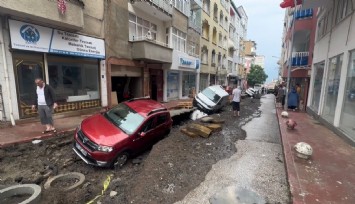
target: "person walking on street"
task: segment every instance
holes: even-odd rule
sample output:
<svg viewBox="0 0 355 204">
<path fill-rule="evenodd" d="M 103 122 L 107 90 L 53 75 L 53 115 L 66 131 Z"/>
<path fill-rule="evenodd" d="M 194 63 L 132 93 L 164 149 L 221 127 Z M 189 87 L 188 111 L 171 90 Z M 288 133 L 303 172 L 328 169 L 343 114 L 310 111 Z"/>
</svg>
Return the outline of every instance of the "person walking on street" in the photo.
<svg viewBox="0 0 355 204">
<path fill-rule="evenodd" d="M 32 110 L 36 110 L 36 106 L 40 117 L 41 124 L 46 126 L 46 129 L 41 133 L 45 133 L 52 132 L 50 131 L 56 132 L 56 130 L 53 124 L 52 113 L 54 109 L 58 106 L 56 102 L 56 98 L 55 93 L 52 87 L 47 84 L 44 83 L 43 79 L 39 78 L 35 78 L 35 84 L 37 85 L 36 94 L 35 100 L 33 101 Z"/>
<path fill-rule="evenodd" d="M 233 89 L 232 94 L 232 98 L 233 96 L 232 100 L 233 116 L 238 116 L 239 118 L 240 114 L 240 105 L 241 95 L 241 91 L 240 86 L 237 86 L 237 88 Z"/>
<path fill-rule="evenodd" d="M 283 85 L 281 85 L 283 84 L 279 85 L 277 96 L 277 99 L 278 103 L 281 103 L 281 107 L 284 107 L 285 103 L 285 99 L 286 95 L 285 94 L 285 89 Z"/>
<path fill-rule="evenodd" d="M 299 96 L 299 95 L 294 87 L 293 87 L 291 91 L 288 95 L 288 108 L 294 111 L 296 110 L 298 106 Z"/>
</svg>

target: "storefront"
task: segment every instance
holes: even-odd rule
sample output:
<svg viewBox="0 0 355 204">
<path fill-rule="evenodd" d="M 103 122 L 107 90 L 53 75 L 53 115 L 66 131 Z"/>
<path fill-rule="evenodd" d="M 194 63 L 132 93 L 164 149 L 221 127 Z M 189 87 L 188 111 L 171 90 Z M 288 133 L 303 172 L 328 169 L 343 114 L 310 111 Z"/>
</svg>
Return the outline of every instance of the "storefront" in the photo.
<svg viewBox="0 0 355 204">
<path fill-rule="evenodd" d="M 56 113 L 63 112 L 74 111 L 101 106 L 100 75 L 100 60 L 105 58 L 104 40 L 50 28 L 13 20 L 9 20 L 10 36 L 12 52 L 12 59 L 16 84 L 18 106 L 20 119 L 32 117 L 38 114 L 30 108 L 35 100 L 35 93 L 36 87 L 34 83 L 35 78 L 42 78 L 48 84 L 54 88 L 59 106 L 55 111 Z"/>
<path fill-rule="evenodd" d="M 190 56 L 185 53 L 174 50 L 173 53 L 173 62 L 170 69 L 167 73 L 167 101 L 172 100 L 184 98 L 192 98 L 196 93 L 196 88 L 198 84 L 198 79 L 197 75 L 199 74 L 200 64 L 200 59 Z"/>
</svg>

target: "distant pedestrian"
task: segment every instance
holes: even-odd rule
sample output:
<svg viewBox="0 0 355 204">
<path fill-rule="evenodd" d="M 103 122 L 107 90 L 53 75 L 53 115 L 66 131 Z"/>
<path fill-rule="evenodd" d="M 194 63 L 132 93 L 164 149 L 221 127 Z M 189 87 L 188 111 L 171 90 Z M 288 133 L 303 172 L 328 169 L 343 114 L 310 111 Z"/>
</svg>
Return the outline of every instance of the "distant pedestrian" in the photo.
<svg viewBox="0 0 355 204">
<path fill-rule="evenodd" d="M 285 103 L 286 93 L 285 87 L 281 84 L 282 85 L 279 85 L 277 96 L 278 103 L 281 103 L 281 107 L 284 107 Z"/>
<path fill-rule="evenodd" d="M 297 109 L 299 100 L 299 95 L 294 87 L 293 87 L 291 91 L 288 95 L 288 108 L 294 111 Z"/>
<path fill-rule="evenodd" d="M 41 133 L 45 133 L 52 132 L 50 131 L 56 132 L 56 130 L 53 124 L 52 113 L 54 109 L 58 106 L 56 102 L 56 97 L 54 91 L 54 89 L 47 84 L 45 84 L 43 80 L 40 78 L 36 78 L 35 80 L 36 86 L 37 84 L 36 95 L 34 102 L 33 100 L 32 110 L 36 110 L 36 106 L 40 117 L 41 124 L 46 126 L 46 129 Z"/>
<path fill-rule="evenodd" d="M 237 86 L 237 88 L 233 89 L 232 94 L 232 98 L 233 96 L 232 100 L 233 116 L 238 116 L 239 118 L 240 114 L 240 108 L 241 94 L 241 90 L 240 86 Z"/>
</svg>

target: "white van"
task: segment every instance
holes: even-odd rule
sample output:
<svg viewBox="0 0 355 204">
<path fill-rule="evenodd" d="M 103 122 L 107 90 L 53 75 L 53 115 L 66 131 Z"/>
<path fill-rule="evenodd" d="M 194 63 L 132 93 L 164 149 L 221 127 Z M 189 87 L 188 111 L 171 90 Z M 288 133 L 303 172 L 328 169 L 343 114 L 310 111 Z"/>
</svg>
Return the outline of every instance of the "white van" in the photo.
<svg viewBox="0 0 355 204">
<path fill-rule="evenodd" d="M 213 85 L 215 86 L 210 86 L 205 89 L 201 92 L 196 95 L 193 101 L 193 105 L 199 109 L 206 113 L 211 113 L 215 112 L 219 110 L 228 103 L 229 99 L 229 94 L 224 90 L 222 86 L 218 85 Z"/>
</svg>

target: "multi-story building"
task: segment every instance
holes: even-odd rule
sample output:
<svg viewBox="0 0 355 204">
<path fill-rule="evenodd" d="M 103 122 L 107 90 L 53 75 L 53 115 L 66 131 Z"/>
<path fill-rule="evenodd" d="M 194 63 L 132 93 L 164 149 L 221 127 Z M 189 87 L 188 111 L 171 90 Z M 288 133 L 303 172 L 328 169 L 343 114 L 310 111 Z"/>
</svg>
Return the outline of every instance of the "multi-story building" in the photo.
<svg viewBox="0 0 355 204">
<path fill-rule="evenodd" d="M 239 42 L 238 69 L 239 82 L 243 90 L 247 88 L 246 77 L 247 74 L 244 66 L 245 64 L 245 45 L 244 41 L 246 40 L 247 36 L 247 30 L 248 18 L 244 9 L 241 5 L 237 9 L 237 13 L 240 15 L 235 17 L 239 18 L 239 20 L 237 26 L 237 35 Z"/>
<path fill-rule="evenodd" d="M 106 97 L 104 87 L 99 84 L 105 76 L 105 67 L 102 65 L 106 57 L 105 53 L 104 30 L 104 1 L 86 1 L 85 4 L 80 0 L 65 1 L 61 2 L 44 0 L 31 1 L 21 0 L 17 1 L 0 1 L 0 12 L 0 83 L 4 100 L 2 102 L 1 119 L 10 120 L 14 126 L 16 120 L 33 118 L 38 114 L 30 107 L 36 102 L 36 86 L 34 82 L 35 78 L 42 78 L 55 89 L 59 106 L 55 113 L 79 112 L 89 108 L 98 107 L 105 102 Z"/>
<path fill-rule="evenodd" d="M 314 50 L 311 73 L 310 88 L 308 96 L 307 111 L 312 114 L 329 127 L 355 145 L 355 131 L 354 127 L 355 121 L 355 39 L 355 21 L 353 20 L 355 16 L 354 10 L 355 0 L 328 0 L 326 1 L 308 1 L 303 4 L 303 8 L 311 8 L 315 6 L 321 6 L 318 12 L 317 33 Z"/>
<path fill-rule="evenodd" d="M 227 42 L 229 25 L 228 21 L 229 15 L 229 10 L 230 4 L 229 0 L 203 0 L 202 15 L 202 33 L 200 42 L 201 46 L 201 59 L 200 82 L 200 90 L 206 87 L 211 84 L 219 84 L 226 85 L 227 69 L 227 51 L 228 47 Z"/>
<path fill-rule="evenodd" d="M 282 47 L 282 54 L 280 62 L 281 69 L 281 74 L 283 81 L 287 81 L 288 74 L 288 70 L 290 67 L 290 87 L 295 87 L 296 85 L 300 85 L 300 99 L 303 105 L 303 110 L 306 106 L 311 69 L 313 52 L 315 40 L 315 36 L 317 19 L 315 10 L 311 8 L 303 8 L 301 4 L 297 6 L 292 8 L 287 8 L 285 12 L 284 29 Z"/>
<path fill-rule="evenodd" d="M 239 38 L 240 33 L 237 32 L 241 29 L 237 29 L 240 25 L 240 15 L 237 10 L 237 8 L 233 1 L 231 1 L 230 12 L 229 30 L 228 47 L 228 53 L 227 58 L 228 62 L 227 73 L 227 85 L 232 87 L 233 86 L 237 84 L 238 84 L 239 80 L 238 73 L 239 53 L 239 49 L 240 45 Z"/>
<path fill-rule="evenodd" d="M 259 66 L 265 69 L 265 56 L 261 55 L 256 55 L 258 56 L 255 56 L 254 64 Z"/>
<path fill-rule="evenodd" d="M 256 45 L 255 41 L 254 41 L 249 40 L 244 42 L 245 48 L 245 62 L 244 67 L 246 70 L 246 74 L 250 73 L 251 66 L 255 64 L 256 50 Z"/>
</svg>

